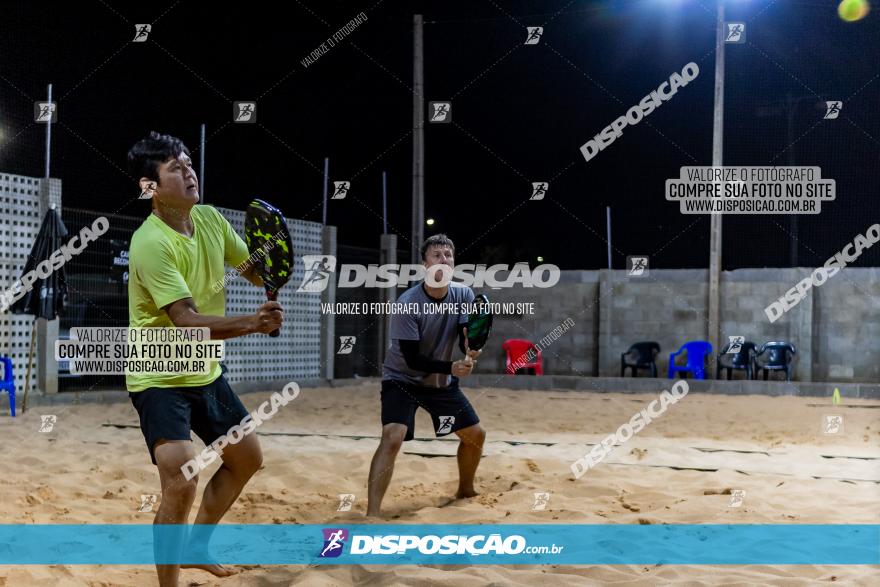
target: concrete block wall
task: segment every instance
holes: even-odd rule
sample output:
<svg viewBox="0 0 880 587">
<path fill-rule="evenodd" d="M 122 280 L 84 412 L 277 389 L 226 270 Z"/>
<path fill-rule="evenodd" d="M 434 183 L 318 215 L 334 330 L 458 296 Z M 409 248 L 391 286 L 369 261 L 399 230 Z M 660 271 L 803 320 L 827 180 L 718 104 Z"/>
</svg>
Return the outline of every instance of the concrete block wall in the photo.
<svg viewBox="0 0 880 587">
<path fill-rule="evenodd" d="M 493 303 L 534 303 L 534 314 L 519 316 L 495 315 L 490 344 L 481 357 L 479 368 L 480 372 L 501 373 L 505 370 L 504 354 L 501 347 L 503 340 L 517 338 L 532 340 L 536 344 L 568 318 L 574 321 L 574 326 L 542 350 L 543 368 L 557 374 L 591 376 L 598 375 L 599 342 L 598 337 L 598 271 L 564 271 L 557 285 L 548 289 L 518 287 L 507 289 L 475 288 L 475 293 L 485 293 Z M 500 273 L 499 280 L 506 279 Z"/>
<path fill-rule="evenodd" d="M 620 354 L 637 341 L 656 341 L 661 345 L 657 373 L 665 378 L 669 355 L 689 340 L 707 340 L 708 270 L 651 270 L 646 277 L 631 277 L 623 270 L 563 271 L 561 281 L 550 289 L 519 288 L 482 291 L 494 302 L 534 302 L 535 315 L 519 317 L 496 316 L 491 344 L 481 359 L 480 372 L 502 373 L 504 366 L 501 344 L 507 338 L 525 338 L 537 342 L 570 316 L 576 326 L 543 350 L 545 373 L 559 375 L 620 376 Z M 722 346 L 730 336 L 742 336 L 759 345 L 772 340 L 791 341 L 797 349 L 794 380 L 799 381 L 880 382 L 880 364 L 873 346 L 880 338 L 880 268 L 846 268 L 818 287 L 811 288 L 804 299 L 772 324 L 763 310 L 812 272 L 813 268 L 761 268 L 722 272 L 721 327 Z M 705 365 L 714 379 L 715 355 Z M 733 378 L 743 378 L 745 374 L 735 373 Z"/>
<path fill-rule="evenodd" d="M 809 274 L 812 269 L 791 268 L 787 269 L 744 269 L 721 273 L 721 337 L 722 345 L 728 341 L 730 336 L 742 336 L 759 346 L 766 342 L 776 340 L 792 342 L 797 350 L 795 361 L 795 378 L 799 381 L 812 381 L 810 360 L 812 344 L 812 315 L 815 299 L 810 293 L 797 305 L 774 322 L 770 322 L 764 310 L 769 304 L 783 296 L 785 292 Z"/>
<path fill-rule="evenodd" d="M 880 338 L 880 268 L 844 268 L 820 287 L 811 289 L 811 293 L 818 302 L 814 314 L 815 336 L 812 369 L 816 380 L 880 382 L 880 354 L 877 349 Z"/>
<path fill-rule="evenodd" d="M 691 340 L 704 340 L 706 336 L 708 290 L 706 270 L 673 270 L 659 271 L 651 270 L 647 276 L 629 277 L 626 271 L 600 270 L 600 279 L 605 285 L 605 292 L 599 299 L 601 319 L 600 376 L 620 376 L 620 355 L 634 343 L 644 341 L 655 341 L 660 344 L 661 352 L 657 359 L 658 375 L 665 376 L 669 353 L 677 350 L 682 343 Z M 642 370 L 643 377 L 648 374 Z"/>
</svg>

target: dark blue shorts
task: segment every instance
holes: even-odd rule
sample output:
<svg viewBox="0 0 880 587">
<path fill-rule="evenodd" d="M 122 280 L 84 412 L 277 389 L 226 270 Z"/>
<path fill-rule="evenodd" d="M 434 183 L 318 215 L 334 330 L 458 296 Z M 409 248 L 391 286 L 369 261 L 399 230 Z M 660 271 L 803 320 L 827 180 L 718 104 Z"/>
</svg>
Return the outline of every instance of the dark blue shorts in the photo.
<svg viewBox="0 0 880 587">
<path fill-rule="evenodd" d="M 407 425 L 406 441 L 414 439 L 415 413 L 419 407 L 425 409 L 431 416 L 434 426 L 435 436 L 440 437 L 477 424 L 480 420 L 470 403 L 459 387 L 457 378 L 453 378 L 452 382 L 448 388 L 425 387 L 395 380 L 383 380 L 381 386 L 381 413 L 382 425 L 394 423 Z"/>
<path fill-rule="evenodd" d="M 210 384 L 203 386 L 167 388 L 149 388 L 139 392 L 130 392 L 130 398 L 139 415 L 141 428 L 154 465 L 156 464 L 154 449 L 156 442 L 160 440 L 192 440 L 191 430 L 208 446 L 240 422 L 249 413 L 228 384 L 223 374 Z"/>
</svg>

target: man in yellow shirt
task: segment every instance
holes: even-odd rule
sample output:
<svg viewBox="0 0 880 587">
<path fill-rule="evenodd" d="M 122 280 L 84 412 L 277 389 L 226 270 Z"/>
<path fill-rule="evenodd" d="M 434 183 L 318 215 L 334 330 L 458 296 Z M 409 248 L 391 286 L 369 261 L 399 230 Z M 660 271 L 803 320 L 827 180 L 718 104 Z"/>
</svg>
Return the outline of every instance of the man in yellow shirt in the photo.
<svg viewBox="0 0 880 587">
<path fill-rule="evenodd" d="M 132 237 L 129 255 L 129 327 L 209 327 L 212 339 L 226 339 L 254 333 L 269 333 L 282 325 L 283 310 L 278 302 L 265 302 L 254 315 L 225 317 L 225 291 L 215 285 L 223 283 L 225 264 L 240 266 L 249 256 L 246 245 L 215 208 L 199 205 L 198 181 L 187 149 L 179 139 L 153 132 L 130 149 L 127 160 L 133 176 L 138 177 L 141 191 L 152 199 L 152 212 Z M 249 414 L 224 378 L 219 363 L 214 361 L 208 374 L 152 373 L 131 373 L 125 376 L 130 398 L 139 415 L 142 432 L 161 481 L 162 498 L 154 524 L 186 524 L 197 491 L 198 475 L 187 479 L 181 468 L 196 456 L 190 433 L 195 432 L 207 446 L 225 434 Z M 204 560 L 211 531 L 237 498 L 244 486 L 262 464 L 262 452 L 256 435 L 251 434 L 222 450 L 222 464 L 207 484 L 194 524 L 189 540 L 182 536 L 161 547 L 165 552 L 190 552 Z M 157 565 L 160 586 L 178 586 L 179 565 Z M 233 572 L 218 564 L 190 564 L 219 576 L 230 576 Z M 250 266 L 240 274 L 258 287 L 263 283 Z"/>
</svg>

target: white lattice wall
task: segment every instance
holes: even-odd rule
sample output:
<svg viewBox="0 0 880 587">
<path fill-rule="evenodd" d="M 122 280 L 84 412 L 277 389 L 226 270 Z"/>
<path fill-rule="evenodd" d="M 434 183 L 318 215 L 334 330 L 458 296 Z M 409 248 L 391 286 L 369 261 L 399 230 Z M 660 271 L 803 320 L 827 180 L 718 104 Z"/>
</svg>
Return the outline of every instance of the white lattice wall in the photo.
<svg viewBox="0 0 880 587">
<path fill-rule="evenodd" d="M 22 272 L 31 247 L 40 228 L 39 192 L 40 180 L 36 178 L 0 173 L 0 288 L 5 291 Z M 0 355 L 12 357 L 17 397 L 22 397 L 24 390 L 33 317 L 28 315 L 14 315 L 8 310 L 0 314 Z M 36 384 L 36 361 L 33 362 L 29 388 L 34 391 Z"/>
<path fill-rule="evenodd" d="M 285 311 L 285 322 L 278 338 L 258 334 L 226 341 L 226 353 L 227 377 L 230 382 L 314 378 L 319 377 L 321 330 L 320 295 L 316 293 L 295 293 L 302 280 L 304 271 L 301 255 L 322 254 L 322 224 L 287 218 L 286 221 L 292 237 L 295 261 L 293 278 L 280 290 L 279 300 Z M 226 291 L 226 315 L 252 314 L 266 299 L 265 292 L 255 287 L 243 278 L 237 278 L 228 285 Z M 244 212 L 217 207 L 240 235 L 244 234 Z"/>
</svg>

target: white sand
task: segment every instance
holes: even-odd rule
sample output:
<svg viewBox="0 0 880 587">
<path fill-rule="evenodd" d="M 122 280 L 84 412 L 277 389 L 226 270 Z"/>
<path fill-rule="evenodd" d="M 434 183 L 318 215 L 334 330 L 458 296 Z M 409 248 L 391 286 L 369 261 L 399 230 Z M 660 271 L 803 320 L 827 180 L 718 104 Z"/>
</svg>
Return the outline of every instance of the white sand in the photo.
<svg viewBox="0 0 880 587">
<path fill-rule="evenodd" d="M 880 523 L 880 411 L 859 406 L 879 406 L 880 402 L 846 400 L 844 408 L 813 398 L 689 395 L 579 480 L 574 480 L 568 465 L 656 396 L 641 395 L 466 389 L 489 434 L 477 480 L 480 497 L 453 502 L 457 476 L 454 457 L 430 458 L 412 453 L 454 455 L 454 442 L 416 441 L 405 444 L 383 508 L 394 523 L 842 523 Z M 0 523 L 151 523 L 153 514 L 137 512 L 141 494 L 160 494 L 157 476 L 138 428 L 102 427 L 102 423 L 138 424 L 134 408 L 127 402 L 108 406 L 89 404 L 50 408 L 36 406 L 19 418 L 0 417 Z M 374 436 L 379 432 L 378 384 L 338 389 L 308 389 L 259 430 L 266 462 L 223 521 L 230 523 L 364 523 L 368 464 L 378 441 L 374 438 L 267 435 L 272 432 Z M 240 575 L 220 581 L 201 571 L 183 570 L 182 584 L 217 585 L 631 585 L 807 585 L 833 582 L 846 585 L 880 585 L 880 568 L 869 566 L 473 566 L 407 566 L 239 566 Z M 0 566 L 0 586 L 156 585 L 152 566 Z M 844 433 L 830 436 L 820 433 L 823 414 L 843 414 Z M 336 512 L 340 492 L 357 495 L 352 512 Z M 552 493 L 546 511 L 531 511 L 534 492 Z M 433 438 L 430 421 L 420 410 L 416 437 Z M 53 433 L 39 433 L 40 413 L 58 417 Z M 746 490 L 742 507 L 728 507 L 730 489 Z M 253 410 L 268 394 L 243 395 L 244 403 Z M 557 443 L 553 446 L 507 443 L 502 441 Z M 714 469 L 718 471 L 675 470 L 669 466 Z M 215 467 L 200 475 L 203 486 Z"/>
</svg>

